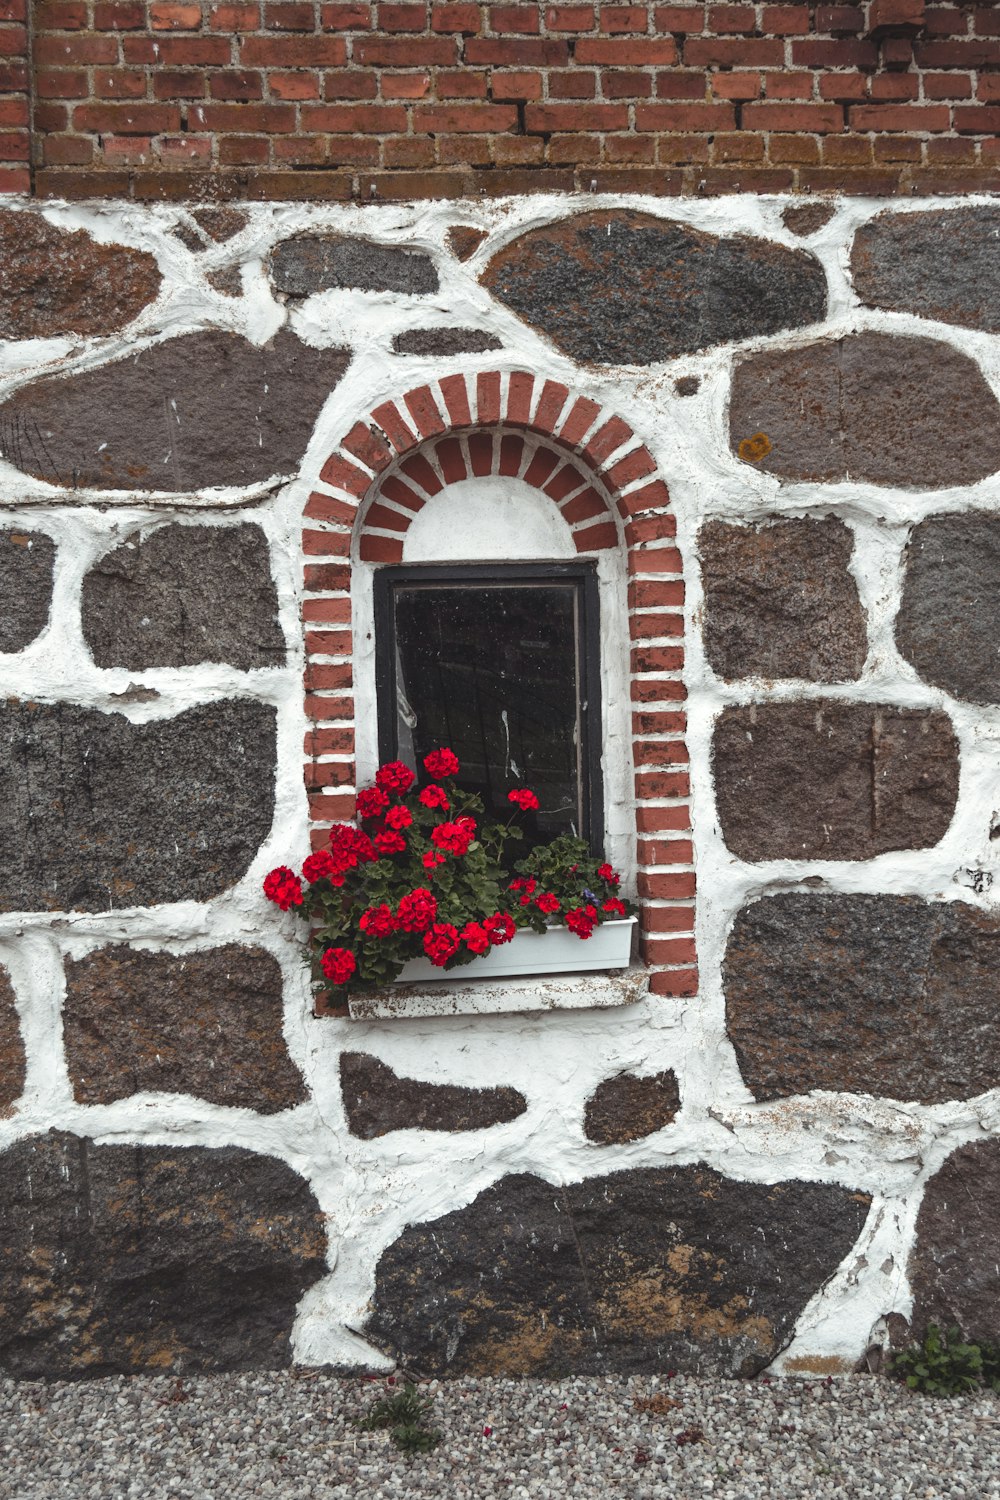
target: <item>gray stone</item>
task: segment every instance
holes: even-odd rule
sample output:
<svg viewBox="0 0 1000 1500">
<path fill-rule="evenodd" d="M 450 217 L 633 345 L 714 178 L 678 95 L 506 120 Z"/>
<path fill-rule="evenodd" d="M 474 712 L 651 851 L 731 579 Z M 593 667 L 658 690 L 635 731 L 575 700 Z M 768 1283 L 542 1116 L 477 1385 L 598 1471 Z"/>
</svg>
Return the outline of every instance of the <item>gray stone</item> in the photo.
<svg viewBox="0 0 1000 1500">
<path fill-rule="evenodd" d="M 791 232 L 801 237 L 811 236 L 828 223 L 836 211 L 835 204 L 818 201 L 790 205 L 783 210 L 782 217 L 783 224 Z"/>
<path fill-rule="evenodd" d="M 276 718 L 273 707 L 243 700 L 225 700 L 197 707 L 171 718 L 135 725 L 118 712 L 106 713 L 66 703 L 44 704 L 11 700 L 0 706 L 0 845 L 6 853 L 0 869 L 0 910 L 98 910 L 183 900 L 207 900 L 229 888 L 244 875 L 270 829 L 273 816 Z"/>
<path fill-rule="evenodd" d="M 842 521 L 832 520 L 779 520 L 751 528 L 712 520 L 698 534 L 705 594 L 704 646 L 714 671 L 728 681 L 754 675 L 767 679 L 790 677 L 822 682 L 850 680 L 859 677 L 867 654 L 866 622 L 850 567 L 854 535 Z"/>
<path fill-rule="evenodd" d="M 5 1375 L 34 1379 L 144 1372 L 190 1372 L 276 1368 L 290 1364 L 290 1331 L 300 1297 L 325 1271 L 325 1223 L 307 1183 L 282 1161 L 237 1148 L 103 1145 L 65 1132 L 21 1140 L 0 1157 L 0 1369 Z"/>
<path fill-rule="evenodd" d="M 589 362 L 646 365 L 717 344 L 804 326 L 822 320 L 826 310 L 826 278 L 818 261 L 810 253 L 747 236 L 718 237 L 650 214 L 616 210 L 581 215 L 526 232 L 494 256 L 480 279 L 493 295 L 573 358 Z"/>
<path fill-rule="evenodd" d="M 840 1187 L 792 1181 L 773 1186 L 732 1181 L 701 1165 L 626 1171 L 564 1187 L 527 1175 L 506 1177 L 463 1208 L 405 1231 L 380 1257 L 368 1335 L 406 1367 L 430 1375 L 528 1375 L 552 1378 L 567 1373 L 658 1373 L 669 1368 L 713 1375 L 753 1375 L 766 1366 L 789 1340 L 801 1310 L 856 1242 L 871 1200 Z"/>
<path fill-rule="evenodd" d="M 280 665 L 286 656 L 266 536 L 258 525 L 223 526 L 164 525 L 143 539 L 139 533 L 102 558 L 83 579 L 81 610 L 83 634 L 97 666 L 136 669 L 183 666 L 207 661 L 224 662 L 243 670 Z"/>
<path fill-rule="evenodd" d="M 855 289 L 864 304 L 992 332 L 1000 331 L 1000 257 L 997 252 L 1000 235 L 1000 207 L 994 204 L 980 204 L 920 213 L 880 213 L 858 229 L 851 251 L 851 271 Z"/>
<path fill-rule="evenodd" d="M 479 353 L 502 348 L 502 340 L 491 334 L 471 328 L 439 327 L 408 330 L 395 336 L 393 340 L 393 349 L 396 354 L 430 356 L 450 356 L 468 353 Z"/>
<path fill-rule="evenodd" d="M 676 1076 L 671 1069 L 649 1077 L 621 1074 L 603 1081 L 587 1101 L 585 1109 L 584 1131 L 587 1138 L 601 1144 L 621 1144 L 644 1137 L 672 1123 L 680 1107 L 681 1100 Z"/>
<path fill-rule="evenodd" d="M 118 244 L 101 244 L 83 230 L 67 231 L 49 224 L 38 212 L 0 211 L 0 339 L 44 338 L 68 334 L 107 335 L 127 326 L 158 294 L 162 279 L 154 255 Z"/>
<path fill-rule="evenodd" d="M 268 1114 L 294 1107 L 307 1097 L 302 1077 L 288 1055 L 283 1035 L 283 991 L 281 969 L 274 957 L 262 949 L 232 944 L 178 955 L 141 951 L 122 945 L 101 948 L 78 960 L 67 959 L 63 1027 L 68 1070 L 77 1102 L 101 1105 L 145 1091 L 191 1094 L 216 1104 Z"/>
<path fill-rule="evenodd" d="M 975 1141 L 957 1148 L 928 1183 L 917 1218 L 915 1242 L 907 1268 L 914 1299 L 912 1324 L 920 1339 L 931 1322 L 945 1328 L 957 1325 L 971 1342 L 1000 1343 L 1000 1274 L 996 1244 L 1000 1235 L 1000 1141 Z"/>
<path fill-rule="evenodd" d="M 400 1129 L 418 1129 L 440 1131 L 459 1131 L 479 1129 L 507 1122 L 524 1113 L 527 1106 L 523 1095 L 511 1087 L 475 1088 L 436 1084 L 400 1076 L 384 1063 L 369 1054 L 346 1052 L 340 1056 L 340 1075 L 343 1100 L 351 1134 L 366 1139 L 374 1139 Z"/>
<path fill-rule="evenodd" d="M 905 576 L 901 605 L 895 626 L 898 649 L 925 680 L 962 699 L 989 704 L 1000 703 L 1000 516 L 982 511 L 929 517 L 914 528 L 905 555 Z"/>
<path fill-rule="evenodd" d="M 206 279 L 213 289 L 228 297 L 241 297 L 243 293 L 242 277 L 240 267 L 234 265 L 211 272 L 207 275 Z"/>
<path fill-rule="evenodd" d="M 26 1073 L 26 1058 L 13 987 L 6 969 L 0 966 L 0 1116 L 10 1115 L 14 1104 L 23 1092 Z"/>
<path fill-rule="evenodd" d="M 51 538 L 42 532 L 0 531 L 0 652 L 11 653 L 21 651 L 30 644 L 45 627 L 49 618 L 56 547 Z"/>
<path fill-rule="evenodd" d="M 726 708 L 719 717 L 712 746 L 718 814 L 724 839 L 732 852 L 744 860 L 793 859 L 863 860 L 891 850 L 932 847 L 947 831 L 956 806 L 959 777 L 958 743 L 948 715 L 937 711 L 899 709 L 890 705 L 813 700 Z"/>
<path fill-rule="evenodd" d="M 975 483 L 1000 468 L 1000 408 L 976 362 L 950 345 L 931 339 L 864 332 L 787 350 L 767 350 L 745 357 L 734 370 L 730 404 L 730 440 L 740 458 L 788 481 L 866 481 L 874 484 L 934 489 Z"/>
<path fill-rule="evenodd" d="M 729 1030 L 745 1082 L 758 1100 L 770 1100 L 818 1089 L 872 1095 L 931 1104 L 971 1098 L 1000 1084 L 1000 1020 L 996 976 L 1000 969 L 1000 920 L 966 904 L 887 895 L 809 893 L 784 893 L 751 903 L 738 914 L 729 938 L 723 972 Z"/>
<path fill-rule="evenodd" d="M 297 470 L 319 410 L 346 370 L 350 355 L 343 349 L 311 349 L 286 330 L 261 349 L 234 333 L 215 330 L 166 339 L 123 359 L 72 375 L 47 377 L 27 385 L 0 406 L 0 451 L 14 466 L 61 487 L 180 492 L 214 486 L 244 486 Z"/>
<path fill-rule="evenodd" d="M 438 274 L 433 260 L 428 254 L 359 238 L 328 235 L 302 235 L 276 244 L 271 256 L 270 272 L 275 291 L 293 297 L 302 297 L 336 288 L 418 295 L 435 293 L 439 285 Z"/>
</svg>

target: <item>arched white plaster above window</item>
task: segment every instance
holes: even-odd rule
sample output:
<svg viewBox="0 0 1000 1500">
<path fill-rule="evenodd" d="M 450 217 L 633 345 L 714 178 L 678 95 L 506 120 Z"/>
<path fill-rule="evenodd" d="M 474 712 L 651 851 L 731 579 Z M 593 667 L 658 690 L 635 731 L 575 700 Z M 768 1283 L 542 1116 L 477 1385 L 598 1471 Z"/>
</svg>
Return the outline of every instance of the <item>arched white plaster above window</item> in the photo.
<svg viewBox="0 0 1000 1500">
<path fill-rule="evenodd" d="M 414 518 L 403 540 L 403 563 L 576 560 L 578 556 L 574 546 L 571 529 L 553 501 L 545 494 L 520 480 L 493 476 L 458 481 L 433 498 Z"/>
</svg>

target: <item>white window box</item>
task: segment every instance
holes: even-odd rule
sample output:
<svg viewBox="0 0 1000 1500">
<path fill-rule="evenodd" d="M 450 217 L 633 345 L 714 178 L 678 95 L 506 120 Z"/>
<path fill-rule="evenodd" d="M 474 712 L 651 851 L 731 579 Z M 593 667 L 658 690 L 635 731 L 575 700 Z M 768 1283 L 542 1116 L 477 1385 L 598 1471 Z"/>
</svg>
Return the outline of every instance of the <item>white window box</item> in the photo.
<svg viewBox="0 0 1000 1500">
<path fill-rule="evenodd" d="M 636 1002 L 647 990 L 646 968 L 630 964 L 635 917 L 600 924 L 587 940 L 558 925 L 541 934 L 521 929 L 513 940 L 458 970 L 446 971 L 421 958 L 408 961 L 394 985 L 372 991 L 354 991 L 349 1000 L 350 1015 L 356 1019 L 414 1018 L 438 1015 L 477 1014 L 618 1006 Z"/>
</svg>

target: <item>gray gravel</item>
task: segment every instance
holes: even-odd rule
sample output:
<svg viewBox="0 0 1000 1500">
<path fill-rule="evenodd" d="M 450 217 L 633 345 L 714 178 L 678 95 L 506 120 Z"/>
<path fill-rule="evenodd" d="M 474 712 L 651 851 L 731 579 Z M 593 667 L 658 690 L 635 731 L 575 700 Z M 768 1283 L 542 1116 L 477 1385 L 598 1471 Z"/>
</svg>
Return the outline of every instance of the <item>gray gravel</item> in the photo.
<svg viewBox="0 0 1000 1500">
<path fill-rule="evenodd" d="M 763 1380 L 751 1383 L 691 1378 L 569 1378 L 559 1381 L 487 1379 L 427 1383 L 443 1442 L 432 1454 L 403 1457 L 383 1433 L 359 1433 L 353 1423 L 384 1390 L 384 1382 L 303 1372 L 189 1378 L 135 1377 L 72 1383 L 0 1383 L 0 1496 L 5 1500 L 160 1500 L 241 1500 L 245 1497 L 307 1500 L 362 1495 L 365 1500 L 418 1497 L 543 1499 L 553 1496 L 740 1500 L 896 1496 L 938 1500 L 989 1500 L 1000 1495 L 1000 1399 L 987 1395 L 949 1400 L 924 1399 L 885 1379 L 858 1376 L 837 1381 Z M 636 1407 L 653 1396 L 678 1404 L 659 1411 Z"/>
</svg>

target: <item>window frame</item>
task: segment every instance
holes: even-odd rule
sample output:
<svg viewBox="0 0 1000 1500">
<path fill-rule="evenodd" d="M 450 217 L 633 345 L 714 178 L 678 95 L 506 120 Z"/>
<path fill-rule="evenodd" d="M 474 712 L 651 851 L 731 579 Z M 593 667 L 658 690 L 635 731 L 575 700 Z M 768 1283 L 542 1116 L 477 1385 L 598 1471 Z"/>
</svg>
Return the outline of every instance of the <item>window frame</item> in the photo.
<svg viewBox="0 0 1000 1500">
<path fill-rule="evenodd" d="M 580 833 L 596 855 L 603 853 L 605 844 L 605 802 L 602 760 L 604 720 L 601 685 L 600 588 L 597 566 L 594 561 L 510 562 L 498 561 L 479 564 L 457 563 L 414 563 L 380 567 L 373 572 L 374 669 L 379 761 L 398 759 L 398 716 L 396 704 L 396 639 L 394 593 L 397 586 L 426 584 L 495 586 L 540 585 L 551 582 L 574 582 L 579 612 L 577 639 L 577 673 L 580 735 L 579 766 L 583 823 Z"/>
</svg>

